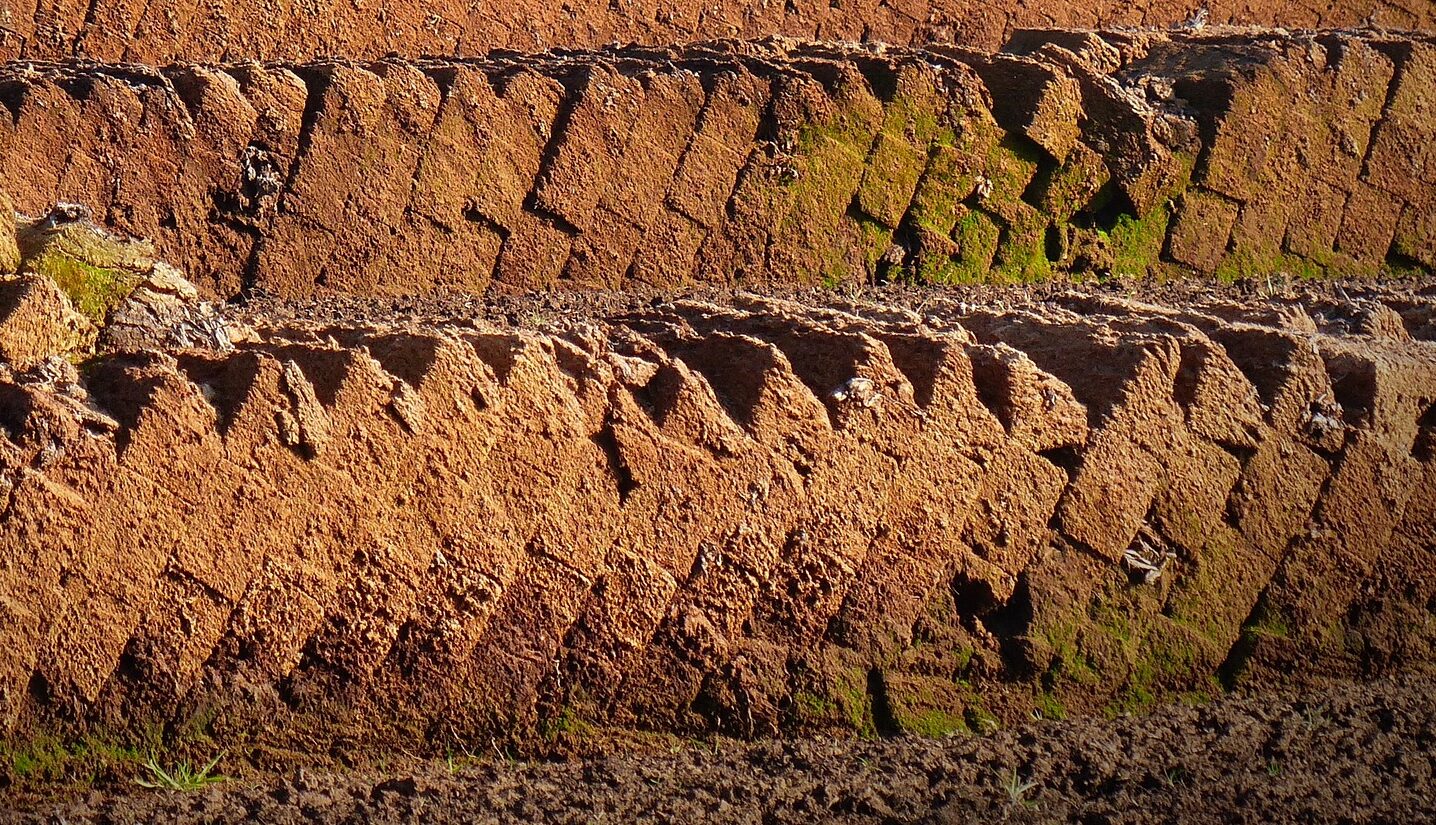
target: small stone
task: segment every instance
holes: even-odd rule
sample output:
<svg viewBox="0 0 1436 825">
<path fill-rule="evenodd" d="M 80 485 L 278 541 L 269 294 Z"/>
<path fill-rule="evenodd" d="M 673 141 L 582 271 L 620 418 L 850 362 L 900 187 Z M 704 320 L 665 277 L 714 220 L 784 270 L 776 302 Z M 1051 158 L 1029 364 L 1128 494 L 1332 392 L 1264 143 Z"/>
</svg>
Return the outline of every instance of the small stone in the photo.
<svg viewBox="0 0 1436 825">
<path fill-rule="evenodd" d="M 832 400 L 839 403 L 852 403 L 865 408 L 871 408 L 877 406 L 881 401 L 881 396 L 877 391 L 873 381 L 863 377 L 853 377 L 839 387 L 831 391 L 829 395 Z"/>
<path fill-rule="evenodd" d="M 976 181 L 975 193 L 979 200 L 986 200 L 994 191 L 994 182 L 985 176 L 977 176 Z"/>
</svg>

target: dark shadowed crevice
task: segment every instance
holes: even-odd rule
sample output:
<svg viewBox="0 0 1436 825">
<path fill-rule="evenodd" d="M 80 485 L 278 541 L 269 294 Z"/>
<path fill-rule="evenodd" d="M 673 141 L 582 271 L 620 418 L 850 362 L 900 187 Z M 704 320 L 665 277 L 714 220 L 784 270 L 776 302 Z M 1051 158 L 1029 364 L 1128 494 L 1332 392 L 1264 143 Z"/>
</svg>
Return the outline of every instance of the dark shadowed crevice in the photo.
<svg viewBox="0 0 1436 825">
<path fill-rule="evenodd" d="M 625 504 L 630 496 L 640 485 L 634 478 L 631 470 L 623 458 L 621 449 L 618 443 L 612 422 L 610 420 L 599 433 L 590 438 L 601 449 L 605 456 L 611 476 L 616 484 L 620 505 Z"/>
<path fill-rule="evenodd" d="M 902 730 L 895 718 L 888 693 L 884 673 L 881 668 L 875 666 L 869 669 L 867 677 L 867 688 L 871 705 L 872 719 L 875 730 L 880 737 L 888 738 L 900 735 Z"/>
</svg>

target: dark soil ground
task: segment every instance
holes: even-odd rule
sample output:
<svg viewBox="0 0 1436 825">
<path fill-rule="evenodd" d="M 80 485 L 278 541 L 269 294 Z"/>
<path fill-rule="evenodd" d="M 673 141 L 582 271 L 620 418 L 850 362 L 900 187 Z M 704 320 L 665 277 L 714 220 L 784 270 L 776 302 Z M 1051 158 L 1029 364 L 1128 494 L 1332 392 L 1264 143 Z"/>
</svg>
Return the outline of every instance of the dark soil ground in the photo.
<svg viewBox="0 0 1436 825">
<path fill-rule="evenodd" d="M 266 776 L 232 781 L 189 794 L 124 788 L 92 792 L 80 800 L 34 803 L 0 820 L 26 823 L 415 822 L 438 823 L 501 822 L 1048 822 L 1119 823 L 1172 822 L 1436 822 L 1436 679 L 1428 674 L 1366 684 L 1341 684 L 1299 696 L 1233 695 L 1201 707 L 1173 705 L 1143 716 L 1042 721 L 976 738 L 773 741 L 745 744 L 728 740 L 692 741 L 662 754 L 624 754 L 571 762 L 528 763 L 485 757 L 393 765 L 384 770 Z"/>
<path fill-rule="evenodd" d="M 921 314 L 935 308 L 981 307 L 996 310 L 1024 309 L 1071 295 L 1121 298 L 1156 304 L 1188 304 L 1209 301 L 1237 302 L 1263 299 L 1317 313 L 1364 300 L 1427 301 L 1436 294 L 1436 279 L 1418 276 L 1380 280 L 1353 278 L 1322 280 L 1275 276 L 1244 279 L 1230 283 L 1186 279 L 1166 281 L 1121 279 L 1072 281 L 1061 280 L 1023 285 L 849 285 L 844 288 L 769 286 L 756 291 L 708 286 L 668 289 L 640 285 L 620 291 L 550 291 L 508 295 L 437 291 L 424 294 L 390 297 L 335 294 L 300 300 L 277 300 L 261 290 L 235 299 L 222 309 L 228 318 L 242 322 L 275 324 L 294 319 L 351 324 L 444 326 L 482 320 L 530 328 L 550 327 L 557 323 L 601 319 L 685 299 L 730 306 L 748 296 L 790 300 L 804 305 L 842 309 L 878 306 Z"/>
</svg>

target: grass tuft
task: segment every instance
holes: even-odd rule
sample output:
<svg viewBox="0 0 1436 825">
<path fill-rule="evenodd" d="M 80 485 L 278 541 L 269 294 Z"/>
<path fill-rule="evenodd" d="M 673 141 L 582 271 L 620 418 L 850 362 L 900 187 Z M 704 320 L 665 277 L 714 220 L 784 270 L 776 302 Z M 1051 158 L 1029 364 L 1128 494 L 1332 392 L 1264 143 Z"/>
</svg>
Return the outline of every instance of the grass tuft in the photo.
<svg viewBox="0 0 1436 825">
<path fill-rule="evenodd" d="M 228 781 L 229 777 L 212 772 L 222 757 L 222 753 L 217 755 L 201 768 L 195 769 L 187 762 L 181 762 L 172 769 L 167 770 L 158 761 L 157 757 L 151 755 L 144 764 L 144 768 L 149 772 L 150 778 L 136 778 L 136 783 L 142 787 L 152 789 L 182 792 L 191 792 L 207 786 Z"/>
<path fill-rule="evenodd" d="M 1031 808 L 1036 808 L 1036 802 L 1025 798 L 1026 794 L 1038 786 L 1037 782 L 1030 780 L 1022 780 L 1014 767 L 1003 780 L 1003 789 L 1007 794 L 1010 802 L 1014 805 L 1021 805 Z"/>
</svg>

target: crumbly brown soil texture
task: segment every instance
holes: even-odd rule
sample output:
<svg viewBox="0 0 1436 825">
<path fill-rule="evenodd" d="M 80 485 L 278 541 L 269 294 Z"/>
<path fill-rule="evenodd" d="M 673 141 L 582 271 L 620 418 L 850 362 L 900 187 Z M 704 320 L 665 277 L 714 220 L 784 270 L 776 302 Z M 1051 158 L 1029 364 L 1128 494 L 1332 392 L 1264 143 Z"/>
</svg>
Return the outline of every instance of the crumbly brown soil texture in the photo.
<svg viewBox="0 0 1436 825">
<path fill-rule="evenodd" d="M 556 53 L 493 53 L 481 58 L 169 66 L 19 62 L 0 65 L 0 148 L 6 188 L 22 212 L 38 214 L 58 199 L 89 203 L 107 226 L 148 239 L 215 298 L 259 291 L 291 298 L 333 293 L 402 294 L 442 289 L 501 294 L 543 289 L 884 282 L 1033 282 L 1076 274 L 1104 276 L 1429 273 L 1436 263 L 1436 48 L 1426 35 L 1209 29 L 1202 32 L 1017 31 L 1001 51 L 753 41 Z"/>
<path fill-rule="evenodd" d="M 1134 710 L 1162 697 L 1335 674 L 1366 678 L 1432 663 L 1436 489 L 1436 298 L 1429 282 L 1404 287 L 1337 286 L 1302 296 L 1198 294 L 1159 304 L 1108 293 L 992 294 L 984 305 L 939 291 L 779 297 L 594 298 L 589 311 L 553 310 L 543 297 L 466 315 L 461 300 L 395 313 L 272 308 L 234 309 L 253 330 L 235 352 L 176 350 L 97 358 L 73 380 L 33 371 L 0 377 L 0 717 L 13 743 L 43 733 L 104 735 L 159 727 L 173 737 L 334 755 L 494 741 L 540 751 L 573 726 L 753 736 L 825 730 L 942 733 L 1043 712 Z"/>
<path fill-rule="evenodd" d="M 87 4 L 46 0 L 3 0 L 0 4 L 0 59 L 79 57 L 155 64 L 173 61 L 300 59 L 337 54 L 370 59 L 393 53 L 411 56 L 473 54 L 500 47 L 523 51 L 594 47 L 614 42 L 668 43 L 725 37 L 753 38 L 777 34 L 836 41 L 955 42 L 994 47 L 1016 29 L 1028 27 L 1170 26 L 1188 21 L 1200 6 L 1211 23 L 1317 28 L 1365 25 L 1382 28 L 1433 30 L 1436 16 L 1427 0 L 1218 0 L 1203 4 L 1166 0 L 1151 3 L 993 0 L 976 4 L 946 0 L 846 0 L 839 2 L 784 0 L 698 2 L 694 0 L 581 0 L 560 4 L 521 0 L 498 3 L 467 3 L 451 0 L 419 4 L 389 0 L 360 4 L 333 2 L 255 4 L 233 0 L 202 4 L 180 0 L 99 0 Z"/>
<path fill-rule="evenodd" d="M 628 755 L 554 764 L 460 760 L 452 770 L 432 764 L 340 773 L 302 771 L 280 778 L 262 775 L 190 795 L 129 791 L 71 802 L 24 804 L 7 822 L 88 824 L 275 822 L 727 822 L 956 823 L 1025 822 L 1224 823 L 1426 822 L 1435 818 L 1436 686 L 1429 675 L 1367 685 L 1334 687 L 1298 697 L 1229 698 L 1201 708 L 1172 706 L 1142 717 L 1029 724 L 983 737 L 865 742 L 813 740 L 751 744 L 715 740 L 660 755 Z"/>
</svg>

